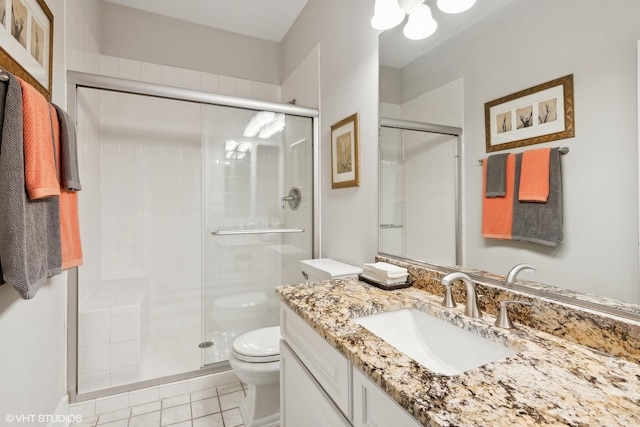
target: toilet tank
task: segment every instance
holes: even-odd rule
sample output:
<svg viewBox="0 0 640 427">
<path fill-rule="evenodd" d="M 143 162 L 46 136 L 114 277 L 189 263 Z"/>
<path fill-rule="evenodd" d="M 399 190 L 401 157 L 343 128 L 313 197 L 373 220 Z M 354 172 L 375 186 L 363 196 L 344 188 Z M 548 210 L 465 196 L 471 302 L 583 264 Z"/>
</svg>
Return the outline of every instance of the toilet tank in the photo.
<svg viewBox="0 0 640 427">
<path fill-rule="evenodd" d="M 304 281 L 309 282 L 339 278 L 354 277 L 361 273 L 362 273 L 362 268 L 341 262 L 328 258 L 321 258 L 319 259 L 300 260 L 300 266 L 301 274 Z"/>
</svg>

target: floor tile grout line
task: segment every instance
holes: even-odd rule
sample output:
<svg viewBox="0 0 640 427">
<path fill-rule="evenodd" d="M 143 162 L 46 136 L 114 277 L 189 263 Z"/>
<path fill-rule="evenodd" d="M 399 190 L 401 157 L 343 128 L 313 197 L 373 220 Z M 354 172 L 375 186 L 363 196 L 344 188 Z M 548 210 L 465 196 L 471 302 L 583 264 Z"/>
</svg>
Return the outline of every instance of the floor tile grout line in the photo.
<svg viewBox="0 0 640 427">
<path fill-rule="evenodd" d="M 162 426 L 164 410 L 185 404 L 189 404 L 189 411 L 190 419 L 176 422 L 178 423 L 190 421 L 192 425 L 194 420 L 193 403 L 202 401 L 207 399 L 211 399 L 215 397 L 218 403 L 218 411 L 200 416 L 194 419 L 202 418 L 219 413 L 223 427 L 228 427 L 224 415 L 229 413 L 235 409 L 240 409 L 237 407 L 231 407 L 224 410 L 223 411 L 221 397 L 233 393 L 242 392 L 242 396 L 246 396 L 246 390 L 245 386 L 242 382 L 238 383 L 232 383 L 210 388 L 215 391 L 215 395 L 208 397 L 202 397 L 197 400 L 192 400 L 193 393 L 201 393 L 209 389 L 198 390 L 184 394 L 188 397 L 188 402 L 164 408 L 162 404 L 164 400 L 178 397 L 180 396 L 173 396 L 158 400 L 144 403 L 114 411 L 107 412 L 95 415 L 96 419 L 92 425 L 99 427 L 101 425 L 101 418 L 110 413 L 127 410 L 128 414 L 126 417 L 114 420 L 109 420 L 108 423 L 127 420 L 127 426 L 131 425 L 132 418 L 134 418 L 133 411 L 134 408 L 159 402 L 160 406 L 157 411 L 152 411 L 136 414 L 135 417 L 146 416 L 155 412 L 160 412 L 160 426 Z M 220 393 L 220 389 L 226 389 L 227 393 Z M 170 427 L 175 423 L 162 427 Z"/>
</svg>

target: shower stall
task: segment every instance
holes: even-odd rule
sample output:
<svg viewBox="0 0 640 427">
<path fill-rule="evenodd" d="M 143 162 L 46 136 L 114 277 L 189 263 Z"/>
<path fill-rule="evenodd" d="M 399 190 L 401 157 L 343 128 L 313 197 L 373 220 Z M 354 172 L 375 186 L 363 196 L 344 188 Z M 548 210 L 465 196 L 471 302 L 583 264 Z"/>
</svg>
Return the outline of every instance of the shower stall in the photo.
<svg viewBox="0 0 640 427">
<path fill-rule="evenodd" d="M 319 248 L 314 225 L 317 148 L 313 142 L 317 131 L 317 110 L 286 104 L 276 104 L 69 71 L 69 110 L 77 119 L 79 160 L 83 190 L 78 196 L 85 263 L 70 274 L 69 311 L 69 390 L 72 400 L 81 400 L 227 369 L 230 347 L 235 337 L 249 330 L 278 324 L 275 286 L 299 281 L 298 260 L 312 258 Z"/>
<path fill-rule="evenodd" d="M 460 161 L 461 145 L 460 137 L 462 129 L 454 127 L 385 117 L 381 117 L 379 139 L 379 252 L 394 256 L 424 261 L 434 264 L 450 266 L 462 264 L 460 189 L 461 175 Z"/>
</svg>

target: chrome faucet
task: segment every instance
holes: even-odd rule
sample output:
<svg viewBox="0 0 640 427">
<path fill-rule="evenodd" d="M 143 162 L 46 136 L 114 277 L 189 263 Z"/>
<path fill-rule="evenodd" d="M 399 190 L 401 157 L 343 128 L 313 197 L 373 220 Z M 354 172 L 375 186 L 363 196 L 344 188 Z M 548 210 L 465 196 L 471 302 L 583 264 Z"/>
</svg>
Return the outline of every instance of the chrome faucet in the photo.
<svg viewBox="0 0 640 427">
<path fill-rule="evenodd" d="M 466 315 L 472 318 L 481 318 L 481 313 L 478 307 L 477 296 L 475 289 L 475 284 L 467 274 L 459 272 L 454 272 L 442 277 L 441 282 L 445 287 L 446 292 L 445 295 L 445 301 L 443 301 L 443 305 L 447 307 L 455 307 L 451 293 L 452 281 L 459 279 L 463 281 L 466 286 L 467 295 L 466 302 L 465 315 Z"/>
<path fill-rule="evenodd" d="M 515 283 L 516 278 L 520 271 L 527 270 L 535 271 L 536 269 L 535 267 L 529 264 L 522 263 L 514 266 L 509 272 L 505 281 L 505 283 L 511 285 Z"/>
</svg>

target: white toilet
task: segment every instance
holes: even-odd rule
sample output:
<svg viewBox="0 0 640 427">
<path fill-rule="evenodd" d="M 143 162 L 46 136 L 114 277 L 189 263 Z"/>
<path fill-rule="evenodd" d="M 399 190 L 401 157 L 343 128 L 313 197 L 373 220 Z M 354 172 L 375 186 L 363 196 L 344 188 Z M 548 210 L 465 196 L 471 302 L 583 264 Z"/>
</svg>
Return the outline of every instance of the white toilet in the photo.
<svg viewBox="0 0 640 427">
<path fill-rule="evenodd" d="M 240 411 L 245 427 L 274 427 L 280 425 L 280 357 L 279 352 L 280 326 L 257 329 L 241 335 L 234 340 L 232 352 L 229 358 L 229 362 L 240 380 L 248 385 L 247 396 L 240 405 Z M 301 272 L 307 281 L 313 281 L 356 276 L 362 272 L 361 268 L 346 264 L 327 258 L 300 261 Z"/>
<path fill-rule="evenodd" d="M 229 362 L 240 380 L 248 385 L 247 395 L 240 405 L 240 410 L 244 425 L 248 427 L 267 426 L 278 426 L 280 419 L 280 394 L 279 390 L 280 360 L 279 350 L 280 332 L 280 326 L 274 326 L 251 331 L 237 337 L 234 341 L 232 351 Z"/>
</svg>

